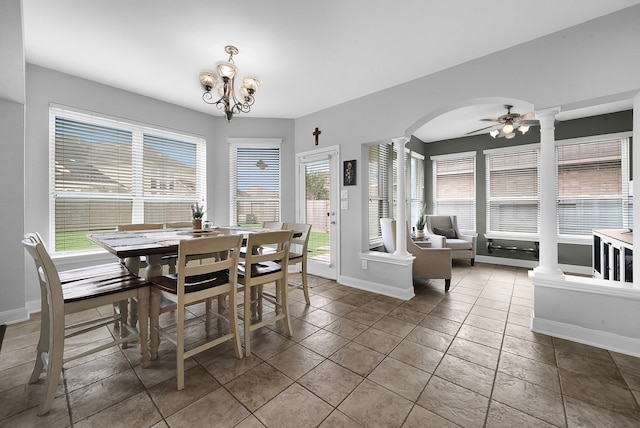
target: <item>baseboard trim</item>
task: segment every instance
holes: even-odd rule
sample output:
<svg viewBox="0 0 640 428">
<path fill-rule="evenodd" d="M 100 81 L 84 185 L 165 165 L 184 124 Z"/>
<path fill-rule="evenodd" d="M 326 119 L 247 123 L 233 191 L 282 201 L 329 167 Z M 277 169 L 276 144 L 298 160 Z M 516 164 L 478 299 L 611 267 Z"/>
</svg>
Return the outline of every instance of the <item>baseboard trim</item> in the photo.
<svg viewBox="0 0 640 428">
<path fill-rule="evenodd" d="M 30 313 L 27 307 L 22 308 L 14 309 L 8 311 L 0 312 L 0 324 L 14 324 L 20 322 L 29 320 Z"/>
<path fill-rule="evenodd" d="M 532 330 L 535 332 L 604 349 L 636 357 L 640 357 L 640 339 L 632 338 L 602 331 L 589 329 L 582 327 L 546 319 L 536 318 L 534 313 L 532 320 Z"/>
<path fill-rule="evenodd" d="M 413 288 L 409 289 L 401 289 L 384 284 L 377 283 L 346 276 L 341 276 L 337 279 L 340 284 L 367 291 L 403 300 L 409 300 L 415 296 Z"/>
</svg>

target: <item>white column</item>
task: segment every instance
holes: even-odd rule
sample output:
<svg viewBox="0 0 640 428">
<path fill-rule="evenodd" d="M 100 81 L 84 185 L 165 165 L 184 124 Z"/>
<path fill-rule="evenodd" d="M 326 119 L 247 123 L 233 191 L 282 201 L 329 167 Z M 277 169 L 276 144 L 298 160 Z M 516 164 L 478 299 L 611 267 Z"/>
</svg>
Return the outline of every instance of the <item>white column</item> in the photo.
<svg viewBox="0 0 640 428">
<path fill-rule="evenodd" d="M 638 248 L 634 246 L 633 257 L 633 283 L 636 288 L 640 288 L 640 259 L 640 203 L 636 201 L 640 196 L 640 92 L 633 99 L 633 138 L 632 142 L 633 170 L 633 189 L 632 189 L 634 201 L 633 205 L 633 242 L 639 243 Z"/>
<path fill-rule="evenodd" d="M 397 255 L 407 255 L 406 227 L 405 190 L 405 164 L 404 160 L 405 152 L 405 144 L 409 140 L 405 137 L 392 139 L 397 156 L 397 161 L 398 168 L 397 175 L 397 196 L 398 200 L 397 204 L 396 227 L 396 246 L 394 254 Z"/>
<path fill-rule="evenodd" d="M 536 111 L 536 116 L 540 122 L 540 241 L 539 266 L 534 269 L 535 274 L 544 274 L 563 275 L 558 266 L 557 214 L 556 193 L 557 171 L 556 159 L 554 124 L 556 115 L 560 112 L 560 107 Z"/>
</svg>

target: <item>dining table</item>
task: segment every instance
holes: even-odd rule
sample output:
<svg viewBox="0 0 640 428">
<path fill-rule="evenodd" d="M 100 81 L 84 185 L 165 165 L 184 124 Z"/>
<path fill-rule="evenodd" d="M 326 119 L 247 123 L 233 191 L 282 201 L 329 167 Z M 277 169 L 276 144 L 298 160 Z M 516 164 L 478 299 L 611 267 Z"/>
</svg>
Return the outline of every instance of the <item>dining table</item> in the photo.
<svg viewBox="0 0 640 428">
<path fill-rule="evenodd" d="M 109 233 L 87 235 L 90 240 L 122 260 L 132 273 L 138 274 L 140 267 L 140 258 L 145 257 L 147 264 L 142 275 L 147 279 L 163 274 L 161 259 L 168 256 L 177 256 L 180 241 L 222 235 L 243 235 L 243 246 L 249 234 L 272 231 L 273 229 L 250 227 L 242 227 L 226 226 L 224 227 L 213 227 L 205 229 L 180 228 L 172 229 L 158 229 L 127 231 L 121 231 Z"/>
<path fill-rule="evenodd" d="M 147 279 L 163 275 L 162 259 L 168 257 L 174 257 L 178 255 L 180 240 L 200 239 L 204 237 L 211 237 L 221 235 L 242 235 L 244 247 L 249 234 L 273 231 L 274 229 L 251 227 L 242 227 L 235 226 L 213 227 L 205 229 L 182 228 L 121 231 L 87 235 L 88 239 L 122 260 L 127 268 L 136 275 L 140 274 L 141 258 L 146 258 L 146 266 L 141 276 Z M 136 302 L 130 300 L 129 315 L 129 324 L 133 326 L 137 324 L 139 314 Z M 151 360 L 157 356 L 157 343 L 151 349 Z M 259 309 L 252 305 L 251 312 L 253 317 L 259 316 Z M 294 232 L 293 237 L 301 236 L 301 232 Z M 252 300 L 257 300 L 257 296 L 253 296 Z"/>
</svg>

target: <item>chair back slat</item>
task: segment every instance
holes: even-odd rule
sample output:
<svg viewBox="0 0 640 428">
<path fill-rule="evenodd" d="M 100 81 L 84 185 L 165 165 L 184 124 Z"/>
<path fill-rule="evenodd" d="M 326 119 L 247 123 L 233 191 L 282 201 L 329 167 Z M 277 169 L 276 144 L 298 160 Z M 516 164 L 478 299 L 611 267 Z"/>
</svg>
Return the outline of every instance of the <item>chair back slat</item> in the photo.
<svg viewBox="0 0 640 428">
<path fill-rule="evenodd" d="M 242 240 L 242 235 L 220 235 L 212 237 L 205 237 L 196 239 L 180 241 L 177 268 L 177 278 L 178 282 L 177 289 L 177 294 L 184 294 L 188 277 L 203 275 L 226 271 L 226 274 L 230 275 L 231 282 L 235 283 L 235 275 L 237 275 L 237 266 Z"/>
<path fill-rule="evenodd" d="M 164 229 L 164 223 L 141 223 L 139 224 L 123 224 L 117 225 L 116 230 L 119 231 L 130 231 L 143 230 L 147 230 Z"/>
</svg>

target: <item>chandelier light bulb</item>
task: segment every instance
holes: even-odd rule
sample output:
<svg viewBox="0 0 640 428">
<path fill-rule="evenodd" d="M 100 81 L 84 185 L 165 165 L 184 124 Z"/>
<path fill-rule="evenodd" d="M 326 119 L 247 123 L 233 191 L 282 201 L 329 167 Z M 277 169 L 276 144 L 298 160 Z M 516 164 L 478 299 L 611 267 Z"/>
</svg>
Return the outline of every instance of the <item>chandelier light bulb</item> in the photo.
<svg viewBox="0 0 640 428">
<path fill-rule="evenodd" d="M 226 77 L 230 79 L 233 79 L 237 71 L 237 70 L 236 66 L 232 63 L 227 61 L 221 61 L 216 64 L 216 67 L 219 75 L 222 77 Z"/>
<path fill-rule="evenodd" d="M 522 125 L 517 129 L 523 134 L 524 134 L 529 130 L 530 126 L 526 125 Z"/>
<path fill-rule="evenodd" d="M 506 139 L 511 139 L 515 137 L 515 133 L 513 132 L 509 132 L 511 133 L 506 133 L 505 136 Z"/>
<path fill-rule="evenodd" d="M 495 138 L 499 135 L 500 131 L 496 129 L 497 130 L 494 130 L 489 133 L 491 136 L 491 137 Z"/>
<path fill-rule="evenodd" d="M 218 75 L 214 72 L 206 70 L 200 73 L 200 81 L 202 85 L 206 88 L 212 89 L 216 86 L 218 79 Z"/>
</svg>

